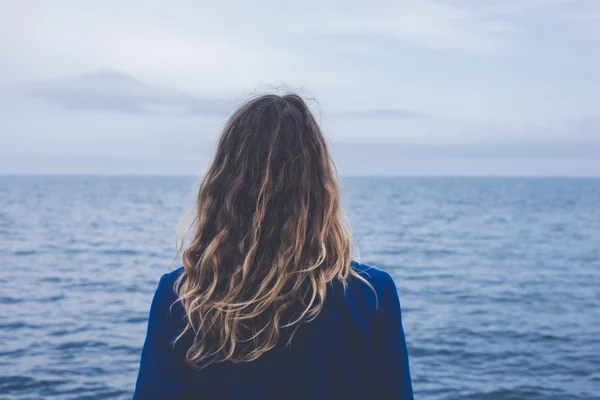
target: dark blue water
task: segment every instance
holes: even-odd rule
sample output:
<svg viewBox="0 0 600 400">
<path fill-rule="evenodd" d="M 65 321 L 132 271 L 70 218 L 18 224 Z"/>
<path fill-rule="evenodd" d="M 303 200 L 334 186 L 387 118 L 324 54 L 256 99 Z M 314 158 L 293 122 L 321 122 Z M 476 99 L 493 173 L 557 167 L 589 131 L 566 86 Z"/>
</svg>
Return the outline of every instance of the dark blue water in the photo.
<svg viewBox="0 0 600 400">
<path fill-rule="evenodd" d="M 600 180 L 524 179 L 445 179 L 359 178 L 343 180 L 345 208 L 361 250 L 361 260 L 389 271 L 396 280 L 402 302 L 416 397 L 422 399 L 600 399 Z M 150 300 L 160 275 L 172 268 L 176 225 L 193 195 L 195 179 L 174 177 L 0 177 L 0 398 L 125 399 L 132 395 Z"/>
</svg>

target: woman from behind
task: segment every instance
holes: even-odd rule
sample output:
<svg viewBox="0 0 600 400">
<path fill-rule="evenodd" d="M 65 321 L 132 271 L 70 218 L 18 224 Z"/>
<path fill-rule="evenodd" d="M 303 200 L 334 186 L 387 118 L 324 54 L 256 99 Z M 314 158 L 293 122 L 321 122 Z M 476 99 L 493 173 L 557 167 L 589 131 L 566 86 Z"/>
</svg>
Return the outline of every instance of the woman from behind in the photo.
<svg viewBox="0 0 600 400">
<path fill-rule="evenodd" d="M 344 225 L 337 179 L 323 134 L 305 102 L 296 94 L 268 95 L 249 100 L 231 116 L 224 129 L 212 163 L 200 184 L 190 242 L 183 251 L 183 267 L 161 277 L 152 303 L 134 399 L 413 399 L 412 389 L 398 293 L 392 278 L 386 273 L 351 260 L 352 237 Z"/>
</svg>

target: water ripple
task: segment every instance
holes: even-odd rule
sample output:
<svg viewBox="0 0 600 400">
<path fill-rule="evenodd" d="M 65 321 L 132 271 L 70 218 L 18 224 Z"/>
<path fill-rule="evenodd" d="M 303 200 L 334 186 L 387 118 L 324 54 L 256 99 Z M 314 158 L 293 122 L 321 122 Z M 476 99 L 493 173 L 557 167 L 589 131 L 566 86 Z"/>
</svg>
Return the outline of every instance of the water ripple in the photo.
<svg viewBox="0 0 600 400">
<path fill-rule="evenodd" d="M 600 180 L 522 179 L 439 179 L 352 178 L 343 181 L 344 203 L 365 262 L 389 271 L 398 285 L 417 399 L 443 400 L 484 399 L 496 400 L 520 399 L 598 399 L 600 391 L 600 247 Z M 3 399 L 130 399 L 135 381 L 150 302 L 159 277 L 173 267 L 175 227 L 194 194 L 195 179 L 173 177 L 0 177 L 0 250 L 3 263 L 0 284 L 0 392 Z"/>
</svg>

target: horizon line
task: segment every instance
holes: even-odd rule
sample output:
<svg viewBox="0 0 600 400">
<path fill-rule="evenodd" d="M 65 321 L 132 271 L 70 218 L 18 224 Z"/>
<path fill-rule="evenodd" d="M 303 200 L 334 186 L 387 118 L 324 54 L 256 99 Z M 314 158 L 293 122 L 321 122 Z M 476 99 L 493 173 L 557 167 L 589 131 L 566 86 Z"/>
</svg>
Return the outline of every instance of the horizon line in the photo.
<svg viewBox="0 0 600 400">
<path fill-rule="evenodd" d="M 589 179 L 593 180 L 600 179 L 600 175 L 539 175 L 531 174 L 515 175 L 493 174 L 475 174 L 471 175 L 459 174 L 424 174 L 420 175 L 410 174 L 341 174 L 337 177 L 341 179 L 352 178 L 397 178 L 420 179 L 444 179 L 448 178 L 461 179 L 467 179 L 471 178 L 482 179 Z M 125 173 L 121 172 L 117 173 L 104 172 L 98 173 L 85 173 L 71 172 L 67 173 L 43 172 L 6 172 L 0 171 L 0 177 L 77 177 L 100 178 L 134 178 L 138 177 L 143 178 L 191 178 L 200 179 L 204 174 L 180 173 Z"/>
</svg>

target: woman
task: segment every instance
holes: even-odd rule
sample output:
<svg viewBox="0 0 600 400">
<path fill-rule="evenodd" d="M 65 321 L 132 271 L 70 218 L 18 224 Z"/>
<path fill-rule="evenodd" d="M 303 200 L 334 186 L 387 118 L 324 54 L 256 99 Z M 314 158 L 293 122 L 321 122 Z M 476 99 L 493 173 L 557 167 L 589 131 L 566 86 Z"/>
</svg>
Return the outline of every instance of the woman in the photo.
<svg viewBox="0 0 600 400">
<path fill-rule="evenodd" d="M 338 185 L 325 140 L 319 127 L 304 101 L 296 94 L 282 96 L 266 95 L 247 102 L 231 116 L 220 139 L 215 157 L 200 186 L 191 242 L 183 253 L 183 267 L 162 277 L 152 303 L 134 399 L 413 399 L 407 352 L 396 285 L 388 274 L 353 261 L 350 257 L 352 238 L 343 223 Z"/>
</svg>

